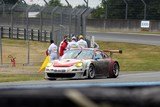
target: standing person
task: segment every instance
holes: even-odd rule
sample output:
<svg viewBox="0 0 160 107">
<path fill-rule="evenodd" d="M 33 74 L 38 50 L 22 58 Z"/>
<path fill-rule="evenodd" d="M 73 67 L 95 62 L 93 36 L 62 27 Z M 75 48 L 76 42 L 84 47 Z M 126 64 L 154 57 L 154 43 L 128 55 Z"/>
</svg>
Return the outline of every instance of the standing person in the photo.
<svg viewBox="0 0 160 107">
<path fill-rule="evenodd" d="M 64 54 L 64 50 L 65 51 L 68 44 L 67 37 L 65 34 L 63 41 L 62 39 L 62 41 L 59 46 L 59 55 L 60 57 Z"/>
<path fill-rule="evenodd" d="M 73 36 L 71 40 L 71 43 L 70 41 L 67 47 L 67 50 L 69 50 L 73 48 L 78 48 L 78 45 L 76 41 L 77 41 L 75 36 Z"/>
<path fill-rule="evenodd" d="M 48 53 L 50 56 L 50 60 L 51 62 L 57 58 L 57 47 L 54 43 L 54 40 L 50 40 L 50 45 L 48 49 Z"/>
<path fill-rule="evenodd" d="M 77 43 L 79 48 L 88 48 L 87 42 L 85 41 L 83 36 L 81 35 L 79 35 L 78 39 L 79 37 L 79 41 Z"/>
</svg>

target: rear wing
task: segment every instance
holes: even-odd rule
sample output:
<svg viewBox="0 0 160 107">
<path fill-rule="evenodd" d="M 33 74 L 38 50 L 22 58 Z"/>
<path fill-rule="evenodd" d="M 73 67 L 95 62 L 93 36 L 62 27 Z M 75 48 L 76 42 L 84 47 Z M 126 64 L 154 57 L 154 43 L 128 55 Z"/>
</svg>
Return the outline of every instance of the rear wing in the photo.
<svg viewBox="0 0 160 107">
<path fill-rule="evenodd" d="M 113 53 L 118 53 L 122 54 L 122 50 L 102 50 L 105 52 L 109 52 L 110 53 L 110 57 L 112 57 Z"/>
</svg>

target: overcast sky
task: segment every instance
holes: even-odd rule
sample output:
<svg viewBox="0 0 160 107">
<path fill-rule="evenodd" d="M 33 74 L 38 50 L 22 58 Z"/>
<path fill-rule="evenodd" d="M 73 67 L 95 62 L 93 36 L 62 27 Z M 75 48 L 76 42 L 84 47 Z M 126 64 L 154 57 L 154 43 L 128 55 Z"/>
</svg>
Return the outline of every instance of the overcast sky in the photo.
<svg viewBox="0 0 160 107">
<path fill-rule="evenodd" d="M 75 6 L 85 4 L 84 0 L 68 0 L 69 3 L 73 6 Z M 43 5 L 44 4 L 44 0 L 24 0 L 29 4 L 36 4 Z M 99 5 L 101 1 L 102 0 L 89 0 L 89 7 L 95 7 Z M 62 2 L 65 6 L 66 5 L 68 4 L 64 1 L 66 0 L 61 0 L 61 4 Z M 50 0 L 45 0 L 48 1 Z"/>
</svg>

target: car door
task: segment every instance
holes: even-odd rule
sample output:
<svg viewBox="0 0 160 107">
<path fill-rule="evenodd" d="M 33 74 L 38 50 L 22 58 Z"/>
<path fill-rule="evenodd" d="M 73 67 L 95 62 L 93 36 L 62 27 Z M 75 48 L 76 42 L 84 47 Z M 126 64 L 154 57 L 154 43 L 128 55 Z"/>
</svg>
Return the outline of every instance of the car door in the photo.
<svg viewBox="0 0 160 107">
<path fill-rule="evenodd" d="M 96 74 L 99 75 L 104 75 L 107 69 L 107 66 L 105 66 L 109 64 L 108 63 L 104 57 L 102 52 L 100 51 L 96 51 L 95 56 L 95 64 Z"/>
</svg>

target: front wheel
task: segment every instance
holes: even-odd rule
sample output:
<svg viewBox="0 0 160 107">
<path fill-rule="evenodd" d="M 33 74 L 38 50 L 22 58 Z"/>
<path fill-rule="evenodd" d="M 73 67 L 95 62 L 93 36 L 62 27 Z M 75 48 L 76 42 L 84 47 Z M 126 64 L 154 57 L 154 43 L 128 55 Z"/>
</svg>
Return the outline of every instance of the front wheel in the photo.
<svg viewBox="0 0 160 107">
<path fill-rule="evenodd" d="M 93 65 L 90 65 L 88 72 L 88 77 L 89 79 L 93 79 L 95 76 L 95 69 Z"/>
</svg>

